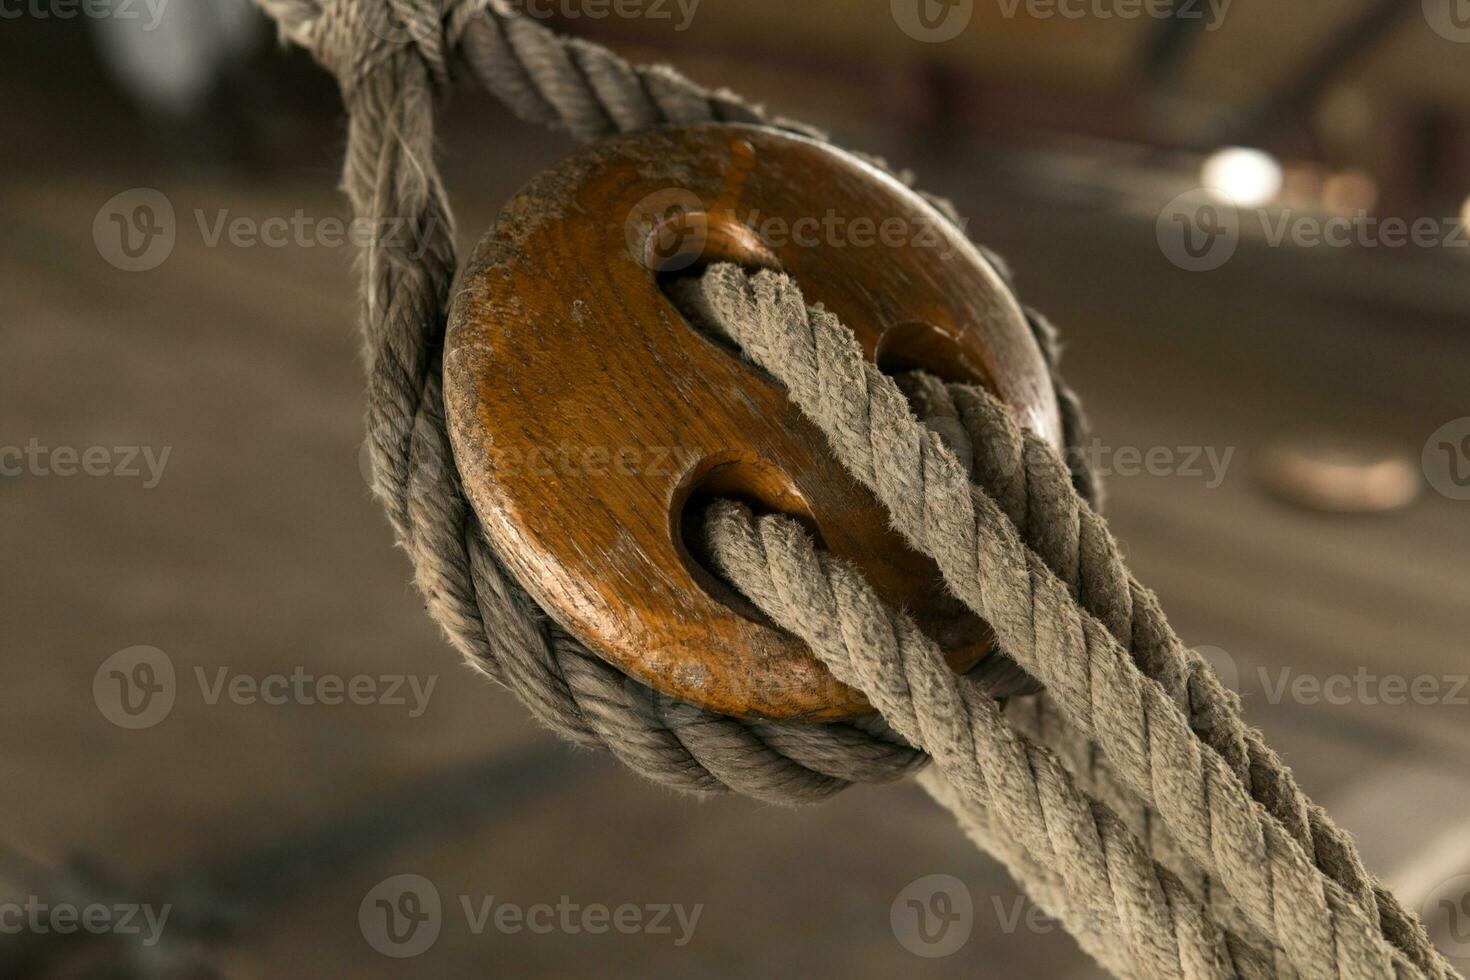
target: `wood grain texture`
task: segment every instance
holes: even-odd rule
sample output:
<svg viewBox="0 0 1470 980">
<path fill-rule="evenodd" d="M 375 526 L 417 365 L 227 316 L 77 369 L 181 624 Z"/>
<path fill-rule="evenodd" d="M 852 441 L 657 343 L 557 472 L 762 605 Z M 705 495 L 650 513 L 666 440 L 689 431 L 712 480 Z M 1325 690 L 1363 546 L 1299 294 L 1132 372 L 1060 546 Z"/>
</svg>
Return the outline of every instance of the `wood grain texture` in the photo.
<svg viewBox="0 0 1470 980">
<path fill-rule="evenodd" d="M 922 199 L 864 162 L 822 144 L 772 130 L 739 126 L 696 126 L 612 139 L 590 146 L 537 178 L 508 204 L 468 266 L 452 313 L 445 363 L 445 394 L 455 454 L 471 500 L 491 540 L 520 582 L 557 621 L 622 670 L 663 693 L 731 715 L 818 719 L 849 716 L 869 710 L 861 695 L 837 683 L 800 643 L 775 629 L 703 567 L 690 527 L 703 500 L 730 495 L 804 519 L 831 551 L 856 563 L 888 603 L 909 609 L 963 671 L 989 655 L 993 638 L 944 591 L 933 563 L 908 549 L 887 524 L 886 512 L 832 457 L 825 441 L 767 376 L 686 321 L 661 287 L 661 277 L 688 274 L 715 260 L 782 269 L 852 328 L 867 353 L 885 366 L 921 366 L 991 386 L 1032 427 L 1057 443 L 1060 425 L 1046 367 L 1013 297 L 973 246 Z M 979 669 L 1004 673 L 1005 659 L 994 656 Z"/>
</svg>

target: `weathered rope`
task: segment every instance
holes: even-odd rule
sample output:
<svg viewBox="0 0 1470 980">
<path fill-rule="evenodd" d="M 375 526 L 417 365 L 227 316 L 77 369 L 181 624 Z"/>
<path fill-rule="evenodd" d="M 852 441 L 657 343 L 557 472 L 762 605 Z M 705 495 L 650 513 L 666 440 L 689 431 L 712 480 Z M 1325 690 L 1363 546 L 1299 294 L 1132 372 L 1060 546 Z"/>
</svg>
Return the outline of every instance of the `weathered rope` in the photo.
<svg viewBox="0 0 1470 980">
<path fill-rule="evenodd" d="M 916 371 L 896 379 L 918 413 L 927 418 L 953 418 L 962 425 L 975 451 L 970 476 L 992 497 L 1019 530 L 1025 542 L 1129 651 L 1142 672 L 1159 683 L 1189 717 L 1192 729 L 1230 764 L 1255 797 L 1315 856 L 1320 866 L 1379 918 L 1386 936 L 1432 974 L 1439 959 L 1418 919 L 1367 873 L 1349 836 L 1307 798 L 1277 755 L 1266 745 L 1260 732 L 1240 720 L 1238 699 L 1196 652 L 1184 646 L 1167 622 L 1155 596 L 1128 574 L 1117 544 L 1097 510 L 1073 492 L 1071 478 L 1049 446 L 1019 426 L 1012 415 L 989 394 L 966 385 L 947 384 Z"/>
<path fill-rule="evenodd" d="M 931 753 L 948 781 L 989 816 L 991 837 L 1018 843 L 1035 863 L 1066 880 L 1071 897 L 1056 911 L 1075 933 L 1097 931 L 1125 942 L 1134 975 L 1152 977 L 1269 976 L 1270 955 L 1253 942 L 1225 931 L 1176 876 L 1155 862 L 1117 816 L 1081 791 L 1053 753 L 1014 731 L 1003 719 L 1001 706 L 978 686 L 951 673 L 937 645 L 920 631 L 908 615 L 889 612 L 853 568 L 817 551 L 799 522 L 781 515 L 755 519 L 743 505 L 725 502 L 712 506 L 705 525 L 717 570 L 779 625 L 803 639 L 838 679 L 867 693 L 876 708 L 907 740 Z"/>
<path fill-rule="evenodd" d="M 1038 863 L 1003 829 L 995 825 L 986 809 L 965 798 L 943 775 L 937 767 L 928 767 L 915 780 L 939 804 L 952 812 L 960 826 L 976 847 L 997 859 L 1036 905 L 1062 922 L 1084 951 L 1117 977 L 1133 976 L 1134 967 L 1131 952 L 1120 936 L 1105 931 L 1098 915 L 1078 903 L 1065 878 Z"/>
<path fill-rule="evenodd" d="M 384 504 L 431 613 L 467 661 L 516 693 L 545 725 L 577 744 L 609 749 L 635 770 L 671 786 L 701 794 L 729 790 L 780 803 L 818 801 L 854 783 L 903 778 L 924 764 L 926 758 L 884 732 L 851 725 L 812 726 L 743 721 L 695 712 L 661 697 L 612 668 L 549 620 L 506 571 L 481 533 L 459 483 L 445 428 L 440 357 L 455 259 L 450 211 L 434 158 L 433 97 L 448 78 L 455 50 L 490 90 L 526 119 L 567 129 L 582 140 L 667 123 L 722 121 L 768 122 L 815 132 L 768 116 L 730 92 L 707 92 L 666 67 L 634 68 L 599 46 L 558 36 L 499 2 L 258 0 L 289 39 L 302 44 L 339 77 L 350 117 L 343 183 L 357 215 L 375 218 L 373 226 L 414 233 L 385 235 L 362 254 L 363 329 L 369 380 L 368 432 L 375 493 Z M 1080 444 L 1083 423 L 1075 398 L 1058 378 L 1060 402 L 1071 409 L 1066 422 Z M 1055 354 L 1052 331 L 1039 318 L 1032 322 L 1048 353 Z"/>
<path fill-rule="evenodd" d="M 1038 696 L 1012 699 L 1005 705 L 1005 720 L 1017 733 L 1052 752 L 1063 763 L 1080 790 L 1118 816 L 1155 859 L 1183 882 L 1192 895 L 1210 908 L 1210 912 L 1223 927 L 1242 936 L 1258 936 L 1256 929 L 1239 909 L 1233 898 L 1186 853 L 1151 808 L 1118 779 L 1107 760 L 1105 750 L 1072 726 L 1044 693 Z"/>
<path fill-rule="evenodd" d="M 1057 523 L 1078 544 L 1052 541 L 1043 551 L 1067 568 L 1060 576 L 1024 540 L 1002 507 L 971 478 L 942 438 L 919 422 L 899 386 L 866 360 L 851 333 L 826 310 L 808 307 L 795 283 L 782 274 L 721 264 L 679 286 L 683 306 L 702 327 L 721 332 L 787 387 L 789 396 L 825 434 L 842 463 L 881 500 L 910 545 L 934 558 L 952 591 L 995 630 L 1001 646 L 1038 680 L 1077 729 L 1104 747 L 1119 776 L 1165 823 L 1174 837 L 1205 871 L 1224 885 L 1258 929 L 1281 944 L 1304 977 L 1388 976 L 1405 967 L 1432 978 L 1455 975 L 1412 918 L 1364 872 L 1350 840 L 1309 803 L 1274 755 L 1253 754 L 1244 772 L 1230 763 L 1230 745 L 1246 747 L 1261 739 L 1238 716 L 1238 702 L 1173 635 L 1151 594 L 1128 578 L 1102 520 L 1081 503 L 1073 504 L 1074 521 Z M 1024 432 L 1019 437 L 1022 461 L 1050 450 Z M 994 401 L 983 389 L 962 392 L 968 402 Z M 1277 814 L 1300 809 L 1304 818 L 1287 823 Z M 1057 476 L 1046 486 L 1058 495 L 1067 478 Z M 1170 686 L 1203 702 L 1171 698 Z M 1102 587 L 1110 581 L 1126 586 L 1119 595 Z M 995 425 L 1006 412 L 998 406 L 989 415 Z"/>
<path fill-rule="evenodd" d="M 358 215 L 416 235 L 386 235 L 362 254 L 363 328 L 369 379 L 369 436 L 377 494 L 384 502 L 431 612 L 470 662 L 513 690 L 543 722 L 578 744 L 606 747 L 650 777 L 697 793 L 731 789 L 781 803 L 819 799 L 853 782 L 897 778 L 921 767 L 928 758 L 881 725 L 798 726 L 739 722 L 668 703 L 606 665 L 553 624 L 502 568 L 466 503 L 446 437 L 440 372 L 446 308 L 455 265 L 449 209 L 433 156 L 435 97 L 463 63 L 522 117 L 565 128 L 582 140 L 676 122 L 737 121 L 780 123 L 728 92 L 708 92 L 666 69 L 633 68 L 600 47 L 558 37 L 497 0 L 258 0 L 280 22 L 283 35 L 303 45 L 339 77 L 350 119 L 344 186 Z M 1258 799 L 1280 794 L 1272 817 L 1334 873 L 1325 903 L 1308 903 L 1305 914 L 1281 900 L 1279 928 L 1312 931 L 1296 953 L 1320 940 L 1320 931 L 1377 904 L 1384 932 L 1442 977 L 1418 924 L 1364 876 L 1354 881 L 1352 846 L 1305 801 L 1280 788 L 1279 766 L 1248 737 L 1232 748 L 1231 735 L 1205 757 L 1229 760 L 1224 774 L 1247 778 Z M 1159 801 L 1140 774 L 1140 735 L 1121 739 L 1109 769 L 1095 766 L 1101 752 L 1086 733 L 1113 739 L 1115 718 L 1082 712 L 1083 732 L 1063 730 L 1065 741 L 1084 745 L 1089 771 L 1114 772 L 1135 795 L 1133 809 L 1147 826 Z M 1190 697 L 1210 688 L 1187 669 L 1169 684 L 1155 676 L 1181 665 L 1146 662 L 1154 646 L 1134 642 L 1134 656 L 1171 697 Z M 1060 685 L 1052 697 L 1067 718 L 1086 706 L 1086 687 L 1097 679 L 1085 676 Z M 1054 371 L 1069 447 L 1081 445 L 1082 420 L 1076 400 Z M 1254 886 L 1241 905 L 1259 913 L 1261 899 L 1293 893 L 1248 875 L 1228 886 Z M 1209 887 L 1199 840 L 1165 820 L 1178 845 L 1199 862 L 1198 879 Z M 1064 479 L 1086 499 L 1097 493 L 1078 454 Z M 1350 933 L 1335 963 L 1340 976 L 1377 975 L 1353 970 L 1359 956 Z M 1032 314 L 1032 330 L 1055 368 L 1055 334 Z M 1086 541 L 1079 541 L 1079 592 L 1087 595 Z M 1065 567 L 1067 532 L 1054 536 L 1064 551 L 1036 546 Z M 1313 871 L 1288 862 L 1282 871 L 1304 871 L 1293 886 L 1311 887 Z M 1021 629 L 1022 651 L 1035 657 L 1038 636 Z M 1085 614 L 1079 620 L 1089 643 L 1102 628 Z M 1188 753 L 1159 763 L 1200 766 L 1200 759 Z M 1128 676 L 1106 656 L 1092 667 Z M 1222 775 L 1206 764 L 1208 790 Z M 1148 836 L 1157 854 L 1168 836 Z M 1025 523 L 1028 543 L 1040 531 Z M 1143 629 L 1135 608 L 1132 632 Z"/>
<path fill-rule="evenodd" d="M 495 94 L 526 118 L 566 128 L 583 140 L 670 122 L 769 120 L 730 93 L 709 93 L 666 68 L 633 69 L 601 47 L 559 37 L 501 2 L 259 0 L 287 38 L 303 45 L 339 77 L 350 119 L 343 184 L 357 215 L 374 218 L 374 227 L 414 232 L 383 236 L 362 253 L 363 333 L 368 375 L 368 425 L 375 493 L 384 504 L 431 613 L 468 662 L 512 690 L 542 723 L 576 744 L 610 750 L 634 770 L 665 784 L 698 794 L 730 790 L 785 805 L 823 799 L 853 783 L 902 779 L 928 760 L 880 726 L 834 724 L 817 726 L 744 721 L 692 710 L 629 679 L 566 634 L 520 589 L 489 546 L 464 496 L 447 438 L 442 395 L 442 347 L 455 262 L 450 211 L 434 158 L 434 101 L 459 55 Z"/>
</svg>

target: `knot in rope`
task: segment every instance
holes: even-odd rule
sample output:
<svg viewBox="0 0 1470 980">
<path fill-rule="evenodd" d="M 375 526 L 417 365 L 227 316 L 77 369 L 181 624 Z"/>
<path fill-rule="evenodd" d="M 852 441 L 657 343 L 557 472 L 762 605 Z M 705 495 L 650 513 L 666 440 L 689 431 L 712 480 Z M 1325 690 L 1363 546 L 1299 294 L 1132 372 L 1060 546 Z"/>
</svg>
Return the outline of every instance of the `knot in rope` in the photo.
<svg viewBox="0 0 1470 980">
<path fill-rule="evenodd" d="M 379 68 L 410 52 L 420 61 L 438 86 L 449 82 L 451 58 L 468 21 L 498 0 L 260 0 L 261 5 L 278 21 L 282 37 L 303 47 L 338 79 L 345 95 L 350 95 Z"/>
</svg>

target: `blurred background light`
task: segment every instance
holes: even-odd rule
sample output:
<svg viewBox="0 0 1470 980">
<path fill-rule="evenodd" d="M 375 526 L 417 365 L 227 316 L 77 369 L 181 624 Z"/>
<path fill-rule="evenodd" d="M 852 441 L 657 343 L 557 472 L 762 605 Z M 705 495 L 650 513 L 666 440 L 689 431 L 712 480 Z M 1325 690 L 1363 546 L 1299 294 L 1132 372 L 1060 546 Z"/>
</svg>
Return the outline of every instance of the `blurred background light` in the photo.
<svg viewBox="0 0 1470 980">
<path fill-rule="evenodd" d="M 1275 158 L 1264 151 L 1240 147 L 1232 147 L 1219 150 L 1209 156 L 1202 165 L 1201 184 L 1210 192 L 1241 207 L 1258 207 L 1270 203 L 1280 192 L 1283 182 L 1282 168 Z"/>
</svg>

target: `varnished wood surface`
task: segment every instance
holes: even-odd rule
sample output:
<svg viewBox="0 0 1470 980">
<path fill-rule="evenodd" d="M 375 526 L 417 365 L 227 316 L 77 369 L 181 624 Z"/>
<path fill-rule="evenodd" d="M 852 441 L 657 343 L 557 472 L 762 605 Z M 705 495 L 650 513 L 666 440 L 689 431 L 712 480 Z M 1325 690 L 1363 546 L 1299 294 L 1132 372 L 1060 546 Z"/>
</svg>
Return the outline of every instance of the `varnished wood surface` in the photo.
<svg viewBox="0 0 1470 980">
<path fill-rule="evenodd" d="M 598 653 L 662 693 L 728 714 L 807 718 L 847 716 L 867 709 L 861 695 L 837 683 L 798 641 L 777 630 L 706 570 L 698 555 L 698 507 L 717 496 L 735 496 L 806 520 L 830 550 L 855 562 L 889 604 L 910 610 L 961 671 L 973 667 L 993 646 L 988 630 L 947 594 L 931 561 L 906 548 L 875 499 L 838 465 L 819 430 L 806 421 L 777 384 L 725 345 L 691 327 L 659 283 L 717 261 L 784 270 L 852 329 L 867 353 L 886 368 L 921 367 L 991 387 L 1031 426 L 1056 441 L 1060 423 L 1046 368 L 1018 306 L 988 263 L 942 216 L 896 181 L 847 154 L 803 138 L 751 126 L 699 126 L 608 140 L 564 160 L 510 202 L 469 263 L 454 310 L 446 356 L 446 399 L 456 456 L 472 501 L 500 554 L 545 609 Z"/>
</svg>

